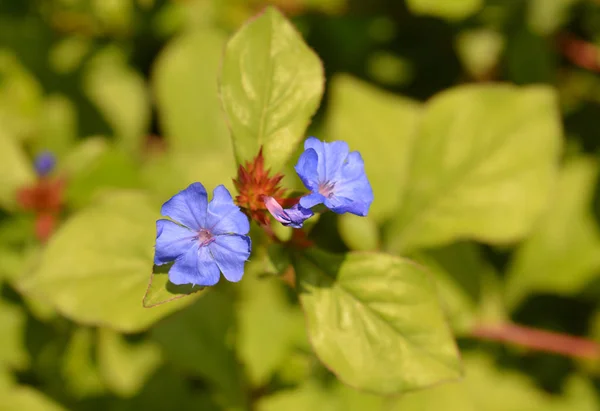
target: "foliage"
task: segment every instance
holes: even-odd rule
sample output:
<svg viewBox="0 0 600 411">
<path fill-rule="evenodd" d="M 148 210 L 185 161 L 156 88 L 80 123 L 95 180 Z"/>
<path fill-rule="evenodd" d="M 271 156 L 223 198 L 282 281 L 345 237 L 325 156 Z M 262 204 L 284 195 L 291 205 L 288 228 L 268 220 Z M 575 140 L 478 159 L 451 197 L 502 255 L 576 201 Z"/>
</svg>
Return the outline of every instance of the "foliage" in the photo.
<svg viewBox="0 0 600 411">
<path fill-rule="evenodd" d="M 4 332 L 0 350 L 0 410 L 156 410 L 173 409 L 289 411 L 536 410 L 600 410 L 600 248 L 598 184 L 600 61 L 600 4 L 592 0 L 420 0 L 361 2 L 342 0 L 196 0 L 50 1 L 0 2 L 0 323 Z M 209 190 L 223 183 L 251 220 L 252 253 L 240 282 L 205 287 L 171 284 L 168 266 L 152 265 L 161 204 L 195 181 Z M 326 142 L 343 141 L 361 156 L 375 198 L 367 216 L 339 215 L 319 204 L 301 229 L 285 227 L 270 218 L 262 196 L 270 193 L 288 211 L 307 191 L 294 169 L 309 135 Z M 35 158 L 44 151 L 54 154 L 57 166 L 48 175 L 36 173 Z"/>
</svg>

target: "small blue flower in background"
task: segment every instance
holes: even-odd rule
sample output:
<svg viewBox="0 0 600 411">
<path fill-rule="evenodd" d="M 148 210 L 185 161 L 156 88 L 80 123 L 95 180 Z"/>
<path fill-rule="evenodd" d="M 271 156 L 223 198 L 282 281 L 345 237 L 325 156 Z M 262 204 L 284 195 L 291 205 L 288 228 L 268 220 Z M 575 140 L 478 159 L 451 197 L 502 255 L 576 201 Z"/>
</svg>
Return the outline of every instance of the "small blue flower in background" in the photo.
<svg viewBox="0 0 600 411">
<path fill-rule="evenodd" d="M 306 209 L 322 203 L 331 210 L 339 214 L 347 212 L 361 216 L 366 216 L 373 199 L 373 192 L 364 170 L 364 163 L 360 154 L 356 151 L 350 152 L 347 143 L 340 141 L 326 143 L 310 136 L 305 142 L 305 150 L 301 155 L 295 169 L 303 183 L 312 193 L 301 198 L 299 204 Z"/>
<path fill-rule="evenodd" d="M 289 226 L 293 228 L 301 228 L 304 221 L 314 215 L 312 211 L 297 204 L 288 209 L 284 209 L 273 197 L 265 197 L 264 200 L 265 205 L 274 218 L 285 226 Z"/>
<path fill-rule="evenodd" d="M 34 161 L 34 164 L 37 174 L 42 177 L 47 175 L 52 172 L 55 166 L 56 162 L 56 158 L 50 151 L 44 151 L 37 155 Z"/>
<path fill-rule="evenodd" d="M 234 203 L 229 191 L 221 184 L 214 189 L 212 201 L 208 202 L 207 192 L 202 184 L 194 183 L 171 198 L 161 207 L 161 215 L 170 217 L 173 221 L 162 219 L 157 221 L 157 235 L 154 262 L 157 266 L 175 261 L 168 274 L 170 281 L 176 285 L 191 284 L 202 286 L 212 286 L 220 280 L 220 271 L 228 281 L 237 282 L 242 278 L 245 264 L 251 253 L 251 239 L 247 236 L 250 227 L 248 219 Z"/>
</svg>

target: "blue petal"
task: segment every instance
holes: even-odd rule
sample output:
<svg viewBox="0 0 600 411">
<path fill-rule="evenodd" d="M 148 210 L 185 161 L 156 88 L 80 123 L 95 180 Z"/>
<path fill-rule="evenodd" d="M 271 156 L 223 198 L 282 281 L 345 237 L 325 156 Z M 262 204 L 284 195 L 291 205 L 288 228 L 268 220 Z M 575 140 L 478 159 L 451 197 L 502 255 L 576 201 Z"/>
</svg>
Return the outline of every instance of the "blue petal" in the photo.
<svg viewBox="0 0 600 411">
<path fill-rule="evenodd" d="M 45 176 L 52 172 L 54 168 L 56 163 L 56 159 L 54 155 L 49 151 L 44 151 L 39 154 L 35 157 L 34 163 L 36 171 L 39 176 Z"/>
<path fill-rule="evenodd" d="M 249 258 L 251 250 L 251 241 L 248 236 L 228 235 L 220 235 L 215 238 L 215 241 L 208 245 L 213 257 L 221 271 L 227 280 L 233 282 L 239 281 L 243 275 L 245 261 Z"/>
<path fill-rule="evenodd" d="M 309 188 L 314 192 L 319 183 L 325 181 L 325 169 L 324 154 L 325 152 L 324 143 L 318 139 L 314 137 L 310 137 L 305 140 L 304 146 L 305 152 L 312 150 L 317 154 L 317 160 L 316 168 L 313 168 L 317 174 L 315 188 Z"/>
<path fill-rule="evenodd" d="M 156 222 L 157 234 L 154 259 L 154 264 L 161 265 L 173 261 L 181 255 L 186 253 L 193 245 L 198 243 L 195 239 L 195 233 L 187 228 L 180 226 L 169 220 L 161 219 Z"/>
<path fill-rule="evenodd" d="M 342 171 L 341 180 L 351 181 L 365 175 L 364 165 L 364 161 L 360 153 L 356 151 L 349 153 L 345 162 L 342 167 Z"/>
<path fill-rule="evenodd" d="M 240 208 L 235 205 L 229 191 L 222 185 L 218 185 L 213 192 L 213 197 L 208 206 L 207 226 L 213 235 L 232 234 L 237 234 L 244 235 L 249 232 L 250 226 L 247 216 L 241 212 Z"/>
<path fill-rule="evenodd" d="M 285 224 L 293 228 L 300 228 L 303 226 L 303 222 L 314 215 L 313 211 L 307 208 L 302 207 L 300 204 L 297 204 L 292 207 L 285 210 L 289 220 L 289 224 Z"/>
<path fill-rule="evenodd" d="M 304 221 L 314 215 L 312 210 L 305 208 L 298 204 L 297 204 L 290 208 L 284 210 L 280 204 L 272 197 L 266 197 L 264 202 L 267 208 L 274 218 L 285 226 L 289 226 L 293 228 L 301 228 Z"/>
<path fill-rule="evenodd" d="M 161 210 L 161 214 L 170 218 L 192 229 L 197 231 L 205 227 L 207 203 L 207 194 L 204 186 L 200 183 L 193 183 L 186 188 L 175 195 L 162 206 Z"/>
<path fill-rule="evenodd" d="M 307 208 L 311 208 L 318 204 L 324 203 L 325 199 L 326 198 L 322 195 L 318 193 L 312 193 L 308 195 L 303 197 L 299 200 L 299 203 L 302 207 Z"/>
<path fill-rule="evenodd" d="M 354 200 L 347 198 L 339 196 L 333 196 L 325 200 L 325 206 L 334 212 L 338 214 L 351 213 L 360 216 L 367 216 L 370 204 L 366 202 L 359 200 Z"/>
<path fill-rule="evenodd" d="M 169 271 L 169 281 L 176 285 L 189 284 L 193 284 L 201 286 L 211 286 L 216 284 L 219 280 L 220 276 L 219 269 L 212 257 L 207 247 L 192 247 L 184 254 L 177 259 Z"/>
<path fill-rule="evenodd" d="M 324 151 L 322 155 L 320 155 L 319 162 L 324 162 L 325 164 L 324 182 L 333 182 L 341 175 L 342 167 L 348 156 L 349 152 L 349 148 L 347 143 L 343 141 L 335 141 L 330 143 L 323 143 L 324 147 Z"/>
<path fill-rule="evenodd" d="M 319 180 L 320 182 L 319 175 L 317 171 L 318 167 L 318 157 L 317 153 L 314 149 L 310 148 L 302 153 L 295 167 L 295 169 L 298 175 L 307 189 L 314 191 L 318 190 Z"/>
</svg>

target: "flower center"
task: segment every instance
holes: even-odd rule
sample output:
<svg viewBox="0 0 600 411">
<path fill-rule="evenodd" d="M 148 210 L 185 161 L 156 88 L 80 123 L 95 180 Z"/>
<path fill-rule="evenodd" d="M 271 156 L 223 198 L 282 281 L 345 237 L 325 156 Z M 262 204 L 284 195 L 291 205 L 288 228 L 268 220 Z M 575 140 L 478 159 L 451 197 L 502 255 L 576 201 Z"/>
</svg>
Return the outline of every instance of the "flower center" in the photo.
<svg viewBox="0 0 600 411">
<path fill-rule="evenodd" d="M 333 192 L 335 185 L 335 183 L 329 182 L 328 181 L 319 184 L 318 191 L 320 194 L 327 198 L 331 198 L 333 196 Z"/>
<path fill-rule="evenodd" d="M 200 244 L 200 246 L 206 246 L 216 240 L 210 231 L 206 229 L 201 229 L 198 233 L 198 234 L 197 238 Z"/>
</svg>

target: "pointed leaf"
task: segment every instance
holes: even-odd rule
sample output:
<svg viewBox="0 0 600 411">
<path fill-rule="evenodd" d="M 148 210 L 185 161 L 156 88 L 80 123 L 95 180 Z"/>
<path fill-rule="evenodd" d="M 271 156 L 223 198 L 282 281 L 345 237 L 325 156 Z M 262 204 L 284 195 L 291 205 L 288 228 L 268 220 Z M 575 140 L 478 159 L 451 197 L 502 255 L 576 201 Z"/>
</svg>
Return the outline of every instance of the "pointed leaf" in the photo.
<svg viewBox="0 0 600 411">
<path fill-rule="evenodd" d="M 286 299 L 282 282 L 273 276 L 262 279 L 257 276 L 257 272 L 262 264 L 256 263 L 251 267 L 247 267 L 244 279 L 241 283 L 241 297 L 238 302 L 237 317 L 239 328 L 236 347 L 239 357 L 246 366 L 249 378 L 252 384 L 258 387 L 265 384 L 287 356 L 291 353 L 298 327 L 303 326 L 301 313 L 298 309 L 294 310 L 291 305 Z"/>
<path fill-rule="evenodd" d="M 164 316 L 191 303 L 196 296 L 184 298 L 149 309 L 143 307 L 142 301 L 152 269 L 153 247 L 156 236 L 155 222 L 158 217 L 159 206 L 154 204 L 143 194 L 125 191 L 108 194 L 97 204 L 80 212 L 66 222 L 51 239 L 41 257 L 39 267 L 30 275 L 22 279 L 19 287 L 24 293 L 46 300 L 64 315 L 73 320 L 83 324 L 104 325 L 127 332 L 143 330 Z"/>
<path fill-rule="evenodd" d="M 98 332 L 98 360 L 100 373 L 107 387 L 119 395 L 125 397 L 133 396 L 141 389 L 145 381 L 161 362 L 161 352 L 157 344 L 148 340 L 130 344 L 121 334 L 106 328 L 100 328 Z"/>
<path fill-rule="evenodd" d="M 297 145 L 303 138 L 310 119 L 318 107 L 323 91 L 324 78 L 322 65 L 318 57 L 304 42 L 301 36 L 284 16 L 274 8 L 269 7 L 261 14 L 238 31 L 228 42 L 224 57 L 220 82 L 221 99 L 231 128 L 237 162 L 241 163 L 254 157 L 262 145 L 267 165 L 278 171 L 292 155 Z"/>
<path fill-rule="evenodd" d="M 360 151 L 365 163 L 365 170 L 373 189 L 375 199 L 368 215 L 379 222 L 393 215 L 401 201 L 401 197 L 405 183 L 412 142 L 416 134 L 421 106 L 417 102 L 385 92 L 363 82 L 348 76 L 336 76 L 332 81 L 331 102 L 328 114 L 326 137 L 329 140 L 342 140 L 348 142 L 351 150 Z"/>
<path fill-rule="evenodd" d="M 460 87 L 441 93 L 427 103 L 412 151 L 407 188 L 400 208 L 390 224 L 385 226 L 385 237 L 388 251 L 401 252 L 418 248 L 446 244 L 460 238 L 472 238 L 491 243 L 506 243 L 518 240 L 528 234 L 547 201 L 556 172 L 561 145 L 561 129 L 554 92 L 548 87 L 532 87 L 520 88 L 504 85 L 478 85 Z"/>
<path fill-rule="evenodd" d="M 336 256 L 316 250 L 305 253 L 295 261 L 300 300 L 306 315 L 309 338 L 318 356 L 342 381 L 353 387 L 381 394 L 392 394 L 424 387 L 460 377 L 461 368 L 457 350 L 438 303 L 435 287 L 425 272 L 413 263 L 387 254 L 367 253 L 351 253 L 344 256 Z"/>
<path fill-rule="evenodd" d="M 461 20 L 473 14 L 479 10 L 483 4 L 483 0 L 407 0 L 407 4 L 411 11 L 417 14 L 429 15 L 447 19 L 451 21 Z"/>
<path fill-rule="evenodd" d="M 528 294 L 534 291 L 557 293 L 563 295 L 571 295 L 580 291 L 597 276 L 600 269 L 600 234 L 591 211 L 591 205 L 598 174 L 598 164 L 594 159 L 587 157 L 580 157 L 571 160 L 565 165 L 554 191 L 553 201 L 549 208 L 538 223 L 534 232 L 517 251 L 509 269 L 506 288 L 508 306 L 515 307 Z"/>
<path fill-rule="evenodd" d="M 14 210 L 17 206 L 17 193 L 18 189 L 31 184 L 35 181 L 35 176 L 33 168 L 18 142 L 9 135 L 0 130 L 0 207 L 9 210 Z"/>
<path fill-rule="evenodd" d="M 142 142 L 147 133 L 150 120 L 150 100 L 143 77 L 126 64 L 125 57 L 119 49 L 113 48 L 106 48 L 97 54 L 87 65 L 85 69 L 83 89 L 92 102 L 96 105 L 106 120 L 111 126 L 121 145 L 130 152 L 138 152 L 142 147 Z"/>
</svg>

